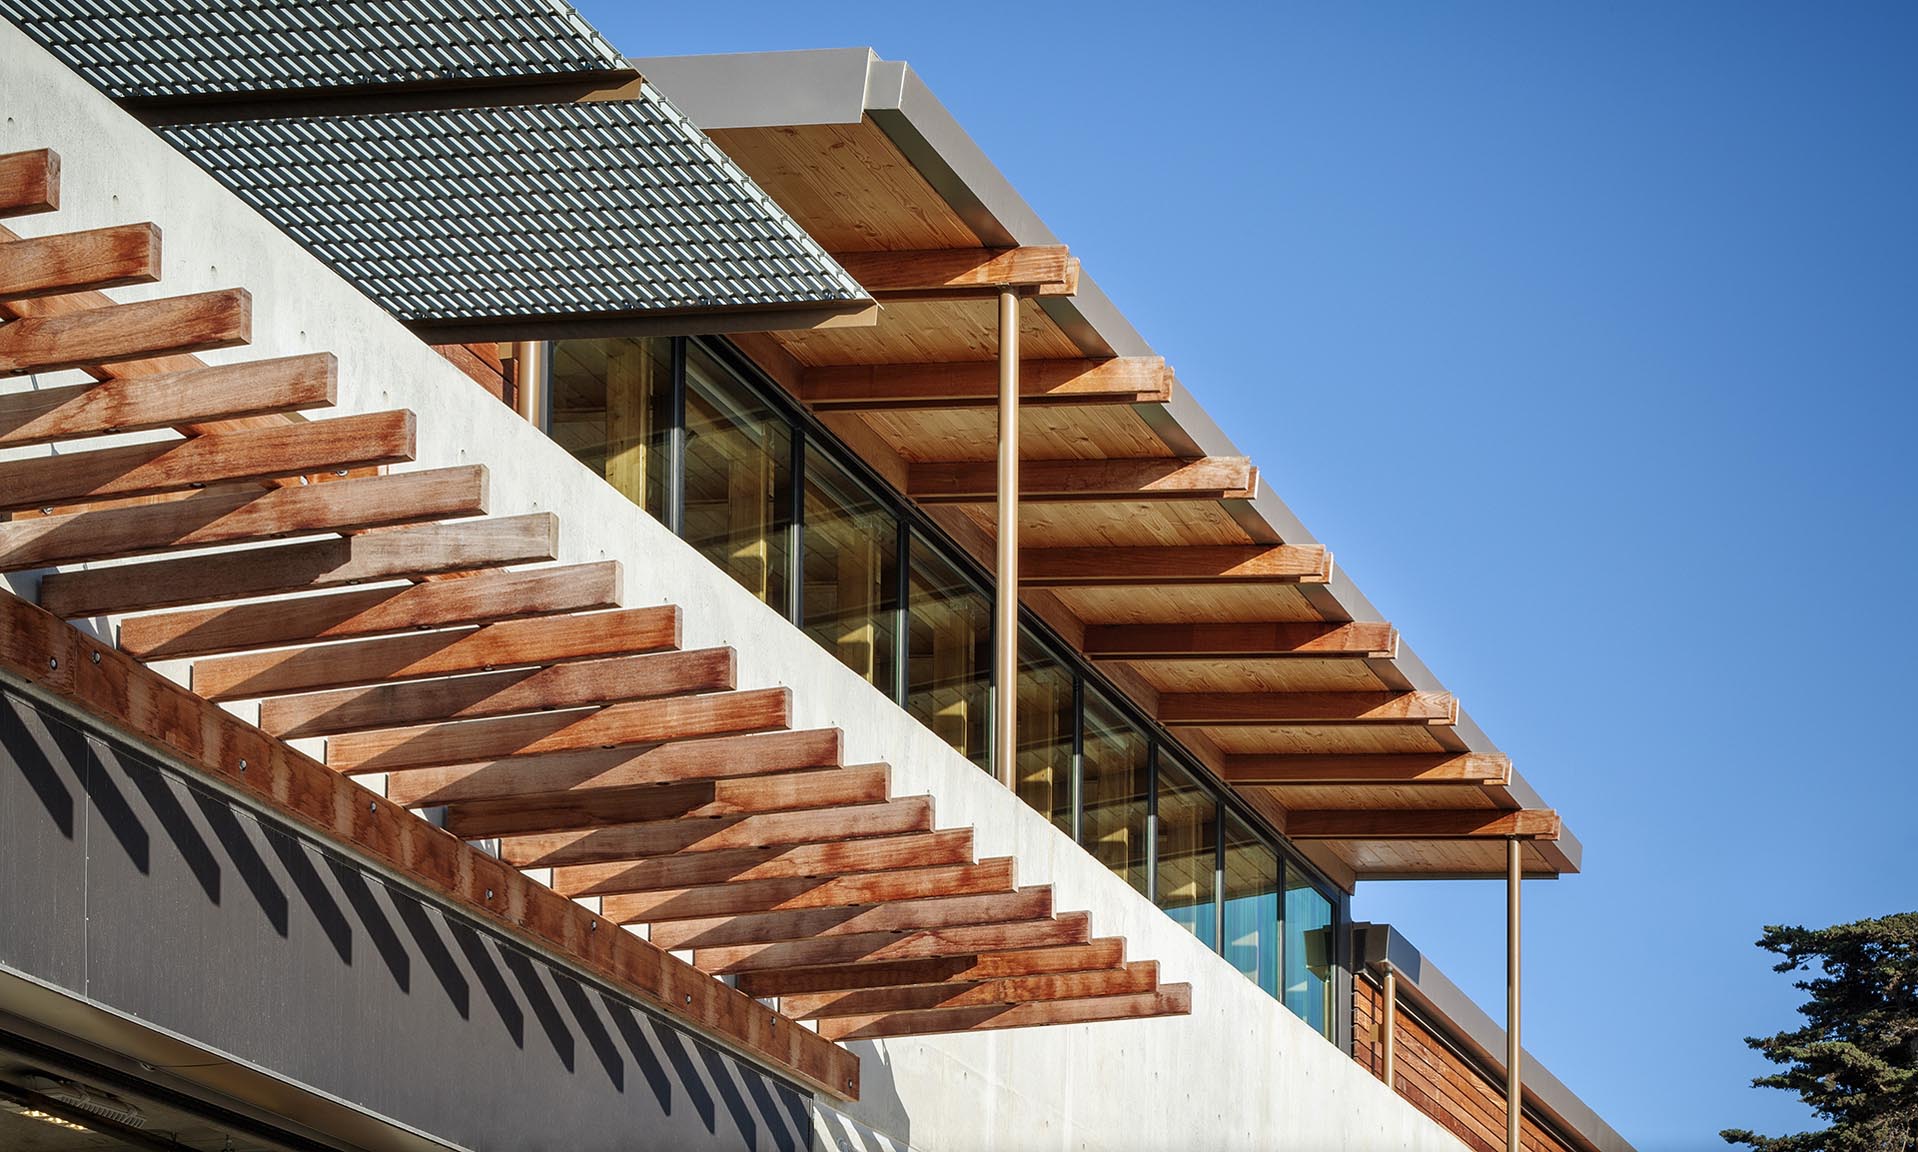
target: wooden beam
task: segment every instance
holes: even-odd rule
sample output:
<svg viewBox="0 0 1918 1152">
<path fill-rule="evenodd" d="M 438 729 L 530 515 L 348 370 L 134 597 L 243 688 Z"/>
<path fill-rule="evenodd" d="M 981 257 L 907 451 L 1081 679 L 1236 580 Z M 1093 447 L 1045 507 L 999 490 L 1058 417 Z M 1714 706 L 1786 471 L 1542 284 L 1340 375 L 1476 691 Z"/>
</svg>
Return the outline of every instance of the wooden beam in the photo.
<svg viewBox="0 0 1918 1152">
<path fill-rule="evenodd" d="M 499 856 L 520 867 L 553 867 L 742 848 L 762 848 L 933 831 L 933 805 L 929 797 L 904 797 L 875 804 L 820 810 L 785 811 L 721 818 L 689 819 L 682 818 L 598 827 L 588 830 L 502 838 Z"/>
<path fill-rule="evenodd" d="M 1052 892 L 1048 886 L 985 895 L 941 896 L 867 906 L 775 911 L 652 924 L 648 939 L 667 949 L 706 948 L 813 939 L 829 939 L 881 932 L 893 933 L 1047 919 L 1052 915 Z"/>
<path fill-rule="evenodd" d="M 1457 722 L 1458 702 L 1449 692 L 1260 692 L 1238 693 L 1169 693 L 1159 696 L 1158 721 L 1168 726 L 1263 726 L 1413 724 L 1447 727 Z"/>
<path fill-rule="evenodd" d="M 49 148 L 0 154 L 0 218 L 57 210 L 59 203 L 60 179 L 60 162 L 58 154 Z"/>
<path fill-rule="evenodd" d="M 325 532 L 340 533 L 456 517 L 484 515 L 487 509 L 487 472 L 481 464 L 428 471 L 349 479 L 297 487 L 212 491 L 162 503 L 116 507 L 0 523 L 0 570 L 10 571 L 216 545 L 255 542 Z"/>
<path fill-rule="evenodd" d="M 0 376 L 43 373 L 235 346 L 250 342 L 250 295 L 238 288 L 93 308 L 61 315 L 17 319 L 0 327 Z"/>
<path fill-rule="evenodd" d="M 1106 968 L 994 978 L 782 996 L 780 1010 L 798 1019 L 817 1019 L 991 1006 L 1053 1000 L 1082 999 L 1153 992 L 1158 986 L 1158 964 L 1154 961 L 1139 961 Z"/>
<path fill-rule="evenodd" d="M 265 700 L 261 706 L 259 725 L 272 734 L 288 738 L 329 735 L 409 724 L 482 718 L 734 689 L 734 650 L 719 648 L 679 652 L 667 652 L 563 663 L 537 668 L 355 688 Z"/>
<path fill-rule="evenodd" d="M 1452 840 L 1513 838 L 1555 840 L 1561 836 L 1561 820 L 1556 811 L 1548 809 L 1498 810 L 1491 809 L 1420 810 L 1290 810 L 1284 832 L 1291 839 L 1382 840 Z"/>
<path fill-rule="evenodd" d="M 338 771 L 355 773 L 452 764 L 586 748 L 653 743 L 786 727 L 790 713 L 790 689 L 777 688 L 642 701 L 532 715 L 425 725 L 340 735 L 328 739 L 326 762 Z"/>
<path fill-rule="evenodd" d="M 1511 761 L 1504 755 L 1443 753 L 1439 754 L 1257 755 L 1229 755 L 1224 759 L 1223 780 L 1236 785 L 1302 785 L 1415 784 L 1483 786 L 1504 786 L 1510 782 Z"/>
<path fill-rule="evenodd" d="M 18 299 L 158 281 L 160 274 L 160 230 L 151 222 L 107 227 L 93 230 L 0 242 L 0 299 Z"/>
<path fill-rule="evenodd" d="M 410 411 L 396 411 L 342 417 L 323 421 L 116 446 L 83 452 L 25 458 L 0 463 L 0 511 L 16 511 L 116 497 L 141 496 L 220 482 L 261 480 L 409 461 L 415 456 L 415 418 Z"/>
<path fill-rule="evenodd" d="M 1053 588 L 1201 584 L 1325 583 L 1331 575 L 1331 554 L 1321 546 L 1273 545 L 1198 545 L 1178 547 L 1082 547 L 1022 549 L 1019 564 L 1021 587 Z"/>
<path fill-rule="evenodd" d="M 908 960 L 1085 943 L 1090 939 L 1088 916 L 1076 911 L 1049 919 L 966 926 L 909 933 L 881 932 L 700 950 L 694 953 L 694 965 L 707 973 L 725 974 L 891 960 Z"/>
<path fill-rule="evenodd" d="M 618 923 L 650 923 L 790 909 L 876 904 L 893 900 L 916 899 L 937 894 L 954 895 L 1009 891 L 1015 886 L 1012 858 L 1000 857 L 976 863 L 834 876 L 748 880 L 602 897 L 601 914 Z"/>
<path fill-rule="evenodd" d="M 194 423 L 235 420 L 333 406 L 337 397 L 337 362 L 331 354 L 322 353 L 189 369 L 184 371 L 0 395 L 0 446 L 13 447 L 114 433 L 142 431 Z"/>
<path fill-rule="evenodd" d="M 676 891 L 689 887 L 799 878 L 820 879 L 857 873 L 875 873 L 967 864 L 972 861 L 973 830 L 962 828 L 898 836 L 757 849 L 741 849 L 627 862 L 618 871 L 583 875 L 599 896 Z"/>
<path fill-rule="evenodd" d="M 599 562 L 523 571 L 478 572 L 463 579 L 359 590 L 279 601 L 217 607 L 135 617 L 120 623 L 120 648 L 141 659 L 168 659 L 411 631 L 419 629 L 616 608 L 621 598 L 624 576 L 618 561 Z"/>
<path fill-rule="evenodd" d="M 1257 485 L 1257 471 L 1246 457 L 1217 457 L 1198 459 L 1134 459 L 1021 461 L 1019 500 L 1029 502 L 1248 499 Z M 923 504 L 990 503 L 997 498 L 996 463 L 991 461 L 913 463 L 909 473 L 909 496 Z"/>
<path fill-rule="evenodd" d="M 80 571 L 51 573 L 41 579 L 41 606 L 66 617 L 132 612 L 376 581 L 545 561 L 556 557 L 558 521 L 550 513 L 377 530 L 346 538 L 160 560 Z"/>
<path fill-rule="evenodd" d="M 1071 274 L 1069 253 L 1062 244 L 1011 248 L 943 249 L 836 253 L 833 258 L 878 300 L 974 298 L 996 294 L 1001 288 L 1065 287 Z"/>
<path fill-rule="evenodd" d="M 654 652 L 677 647 L 681 633 L 677 607 L 657 606 L 600 613 L 507 621 L 477 626 L 206 658 L 194 663 L 190 684 L 198 694 L 214 700 L 267 697 L 474 672 L 511 669 Z"/>
<path fill-rule="evenodd" d="M 1086 628 L 1081 651 L 1095 659 L 1122 660 L 1214 660 L 1310 657 L 1390 658 L 1397 653 L 1398 631 L 1384 622 L 1235 622 L 1231 623 L 1171 623 L 1096 625 Z"/>
<path fill-rule="evenodd" d="M 818 411 L 868 411 L 992 407 L 997 401 L 998 371 L 994 361 L 954 363 L 834 366 L 803 369 L 797 389 L 801 399 Z M 1126 357 L 1102 360 L 1029 360 L 1019 363 L 1020 405 L 1083 405 L 1165 403 L 1172 398 L 1172 376 L 1160 357 Z"/>
<path fill-rule="evenodd" d="M 471 838 L 522 836 L 672 820 L 711 822 L 738 816 L 879 805 L 888 799 L 889 767 L 875 764 L 779 774 L 755 778 L 736 778 L 647 787 L 536 795 L 523 798 L 464 803 L 450 806 L 445 825 Z M 566 866 L 555 870 L 555 885 L 593 887 L 610 878 L 617 881 L 626 867 L 644 860 L 620 861 Z M 682 861 L 703 854 L 672 855 Z"/>
<path fill-rule="evenodd" d="M 393 772 L 388 775 L 387 795 L 407 805 L 436 805 L 572 791 L 587 791 L 762 775 L 839 765 L 842 735 L 836 728 L 728 736 L 655 745 L 570 752 Z"/>
<path fill-rule="evenodd" d="M 1113 969 L 1124 963 L 1125 940 L 1106 936 L 1082 944 L 1042 947 L 1033 949 L 933 957 L 927 959 L 865 963 L 741 973 L 736 986 L 756 997 L 820 996 L 866 989 L 889 989 L 906 986 L 976 982 L 1049 974 Z"/>
<path fill-rule="evenodd" d="M 820 1021 L 819 1034 L 838 1041 L 988 1030 L 1022 1027 L 1139 1019 L 1191 1013 L 1191 985 L 1182 983 L 1162 985 L 1152 992 L 1084 999 L 1036 1001 L 1009 1006 L 940 1009 L 873 1016 L 836 1018 Z"/>
</svg>

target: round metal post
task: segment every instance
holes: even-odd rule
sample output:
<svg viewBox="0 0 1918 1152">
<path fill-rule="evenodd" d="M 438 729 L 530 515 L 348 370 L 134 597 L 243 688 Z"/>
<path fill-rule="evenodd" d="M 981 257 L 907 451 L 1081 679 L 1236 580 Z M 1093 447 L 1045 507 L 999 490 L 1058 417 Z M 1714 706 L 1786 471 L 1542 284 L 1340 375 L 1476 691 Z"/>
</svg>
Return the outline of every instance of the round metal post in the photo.
<svg viewBox="0 0 1918 1152">
<path fill-rule="evenodd" d="M 1507 840 L 1508 969 L 1507 1038 L 1507 1085 L 1507 1152 L 1519 1152 L 1522 1111 L 1521 1097 L 1520 980 L 1520 897 L 1522 877 L 1522 848 L 1520 839 L 1514 837 Z"/>
<path fill-rule="evenodd" d="M 999 357 L 996 584 L 994 610 L 995 659 L 994 762 L 998 778 L 1008 787 L 1015 787 L 1018 618 L 1018 469 L 1019 351 L 1018 296 L 1012 289 L 999 291 Z"/>
</svg>

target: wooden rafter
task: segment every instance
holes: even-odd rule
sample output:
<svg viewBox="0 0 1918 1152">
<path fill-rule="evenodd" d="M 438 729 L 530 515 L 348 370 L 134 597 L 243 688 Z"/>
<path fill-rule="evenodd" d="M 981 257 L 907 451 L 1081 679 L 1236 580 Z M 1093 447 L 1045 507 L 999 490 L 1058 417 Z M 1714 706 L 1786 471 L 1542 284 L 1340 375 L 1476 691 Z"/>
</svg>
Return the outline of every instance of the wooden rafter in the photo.
<svg viewBox="0 0 1918 1152">
<path fill-rule="evenodd" d="M 834 259 L 878 300 L 969 298 L 992 294 L 1003 288 L 1030 289 L 1067 287 L 1072 271 L 1068 250 L 1059 244 L 1000 249 L 943 249 L 836 253 Z"/>
<path fill-rule="evenodd" d="M 1159 698 L 1158 719 L 1167 726 L 1262 726 L 1410 724 L 1448 726 L 1457 722 L 1458 702 L 1449 692 L 1259 692 L 1237 693 L 1168 693 Z"/>
<path fill-rule="evenodd" d="M 897 836 L 759 849 L 737 849 L 679 857 L 665 857 L 629 862 L 617 870 L 606 868 L 579 876 L 600 896 L 678 891 L 684 888 L 765 880 L 809 879 L 963 865 L 973 860 L 973 830 L 962 828 Z"/>
<path fill-rule="evenodd" d="M 0 377 L 57 371 L 125 361 L 183 354 L 244 344 L 250 340 L 250 297 L 244 289 L 227 289 L 197 294 L 106 306 L 50 316 L 23 318 L 0 327 Z"/>
<path fill-rule="evenodd" d="M 1507 785 L 1510 781 L 1511 759 L 1499 754 L 1447 754 L 1323 755 L 1240 755 L 1226 756 L 1222 776 L 1229 784 L 1242 785 L 1452 784 L 1483 787 Z"/>
<path fill-rule="evenodd" d="M 981 979 L 904 984 L 818 993 L 795 993 L 782 997 L 782 1009 L 801 1019 L 819 1019 L 950 1008 L 966 1008 L 1044 1000 L 1076 999 L 1150 992 L 1158 986 L 1158 964 L 1152 960 L 1097 968 Z"/>
<path fill-rule="evenodd" d="M 620 923 L 653 923 L 780 910 L 874 904 L 939 895 L 960 895 L 1007 891 L 1014 887 L 1013 860 L 1003 857 L 967 864 L 836 875 L 745 880 L 602 897 L 602 914 Z"/>
<path fill-rule="evenodd" d="M 1018 570 L 1022 587 L 1059 588 L 1117 586 L 1164 586 L 1186 584 L 1281 584 L 1322 583 L 1330 579 L 1332 557 L 1323 547 L 1288 545 L 1204 545 L 1185 547 L 1093 547 L 1021 548 Z"/>
<path fill-rule="evenodd" d="M 937 1009 L 872 1016 L 830 1018 L 820 1022 L 819 1034 L 836 1040 L 873 1039 L 899 1036 L 978 1031 L 1052 1024 L 1082 1023 L 1190 1014 L 1192 987 L 1188 984 L 1165 984 L 1150 992 L 1083 999 L 1040 1000 L 1011 1005 Z"/>
<path fill-rule="evenodd" d="M 668 949 L 721 947 L 779 941 L 828 939 L 882 932 L 893 933 L 1045 919 L 1052 914 L 1052 892 L 1048 886 L 982 895 L 945 895 L 866 906 L 772 911 L 720 917 L 655 923 L 648 938 Z"/>
<path fill-rule="evenodd" d="M 160 276 L 160 232 L 152 224 L 129 224 L 72 233 L 0 242 L 0 299 L 18 299 L 157 281 Z"/>
<path fill-rule="evenodd" d="M 58 154 L 49 149 L 37 149 L 0 155 L 0 218 L 57 210 L 59 204 L 60 166 Z"/>
<path fill-rule="evenodd" d="M 694 964 L 703 970 L 723 974 L 892 960 L 909 960 L 1086 943 L 1090 938 L 1088 920 L 1084 912 L 1063 913 L 1047 920 L 1026 920 L 921 931 L 904 934 L 881 932 L 699 950 L 695 952 Z"/>
<path fill-rule="evenodd" d="M 926 797 L 902 797 L 874 804 L 833 809 L 804 809 L 715 818 L 674 818 L 640 823 L 605 825 L 581 831 L 502 837 L 500 855 L 522 867 L 554 867 L 743 848 L 780 847 L 933 831 L 932 801 Z"/>
<path fill-rule="evenodd" d="M 868 411 L 992 407 L 997 400 L 998 370 L 995 361 L 955 363 L 834 366 L 805 369 L 799 377 L 800 398 L 818 411 Z M 1033 360 L 1020 363 L 1021 405 L 1081 405 L 1167 403 L 1172 397 L 1172 375 L 1159 357 L 1129 357 L 1100 360 Z"/>
<path fill-rule="evenodd" d="M 1389 658 L 1397 653 L 1398 631 L 1384 622 L 1313 622 L 1156 623 L 1088 626 L 1081 648 L 1091 658 L 1118 660 L 1201 660 L 1309 657 Z"/>
<path fill-rule="evenodd" d="M 124 380 L 22 391 L 0 395 L 0 446 L 13 447 L 115 433 L 141 431 L 205 422 L 236 420 L 332 406 L 336 400 L 337 362 L 331 354 L 314 354 L 207 367 Z"/>
<path fill-rule="evenodd" d="M 887 989 L 904 986 L 966 983 L 1058 973 L 1112 969 L 1124 963 L 1125 943 L 1122 938 L 1105 937 L 1081 943 L 992 952 L 964 953 L 906 960 L 888 960 L 740 973 L 736 986 L 756 997 L 819 995 L 865 989 Z"/>
<path fill-rule="evenodd" d="M 1384 840 L 1445 840 L 1518 838 L 1556 840 L 1562 831 L 1559 815 L 1550 809 L 1366 810 L 1293 810 L 1287 815 L 1286 834 L 1295 839 Z"/>
<path fill-rule="evenodd" d="M 1198 459 L 1061 460 L 1026 461 L 1020 464 L 1020 501 L 1027 502 L 1248 499 L 1256 491 L 1257 471 L 1246 457 L 1217 457 Z M 991 460 L 962 462 L 916 463 L 910 466 L 908 495 L 922 504 L 991 502 L 997 498 L 997 464 Z"/>
</svg>

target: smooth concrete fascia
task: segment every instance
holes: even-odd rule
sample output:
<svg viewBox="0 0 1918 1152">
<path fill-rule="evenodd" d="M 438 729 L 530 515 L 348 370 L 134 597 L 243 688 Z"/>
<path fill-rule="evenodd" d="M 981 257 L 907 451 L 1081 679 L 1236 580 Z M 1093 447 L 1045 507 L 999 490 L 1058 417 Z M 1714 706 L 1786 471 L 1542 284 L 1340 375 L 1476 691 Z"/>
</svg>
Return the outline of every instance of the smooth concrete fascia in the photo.
<svg viewBox="0 0 1918 1152">
<path fill-rule="evenodd" d="M 1424 1010 L 1429 1022 L 1446 1030 L 1450 1039 L 1471 1049 L 1471 1055 L 1501 1079 L 1505 1073 L 1506 1031 L 1390 924 L 1357 923 L 1352 926 L 1358 941 L 1354 966 L 1382 971 L 1388 967 L 1397 973 L 1399 994 Z M 1592 1152 L 1634 1152 L 1633 1146 L 1528 1051 L 1522 1049 L 1523 1088 L 1526 1101 L 1565 1133 L 1585 1142 Z"/>
<path fill-rule="evenodd" d="M 1061 242 L 906 62 L 882 60 L 870 47 L 631 59 L 632 64 L 704 130 L 811 125 L 853 125 L 869 115 L 970 228 L 988 245 L 1041 245 Z M 1043 298 L 1048 313 L 1087 355 L 1151 356 L 1157 354 L 1087 273 L 1082 272 L 1077 296 Z M 1167 403 L 1136 406 L 1141 415 L 1174 451 L 1199 456 L 1244 455 L 1182 383 Z M 1319 543 L 1281 498 L 1263 486 L 1251 500 L 1225 502 L 1254 540 L 1306 545 Z M 1305 591 L 1329 617 L 1361 621 L 1385 619 L 1337 564 L 1329 583 Z M 1445 686 L 1405 643 L 1394 661 L 1404 690 L 1441 691 Z M 1496 754 L 1501 750 L 1463 711 L 1451 731 L 1471 753 Z M 1502 792 L 1510 802 L 1529 809 L 1546 804 L 1516 770 Z M 1583 847 L 1568 829 L 1555 844 L 1566 872 L 1579 870 Z"/>
</svg>

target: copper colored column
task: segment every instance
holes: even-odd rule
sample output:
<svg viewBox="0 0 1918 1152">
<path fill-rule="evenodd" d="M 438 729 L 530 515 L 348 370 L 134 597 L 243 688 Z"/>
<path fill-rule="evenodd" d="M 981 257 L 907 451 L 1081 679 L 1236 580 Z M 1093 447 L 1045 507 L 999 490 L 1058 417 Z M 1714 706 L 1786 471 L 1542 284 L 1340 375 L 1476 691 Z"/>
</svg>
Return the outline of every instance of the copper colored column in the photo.
<svg viewBox="0 0 1918 1152">
<path fill-rule="evenodd" d="M 996 589 L 994 608 L 995 656 L 994 761 L 999 779 L 1009 788 L 1015 786 L 1018 613 L 1018 462 L 1019 352 L 1018 295 L 1008 288 L 999 293 L 999 371 Z"/>
</svg>

